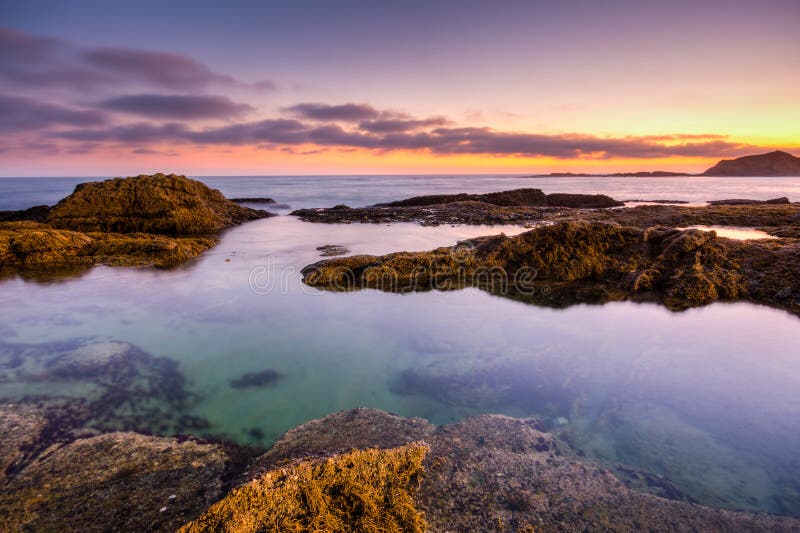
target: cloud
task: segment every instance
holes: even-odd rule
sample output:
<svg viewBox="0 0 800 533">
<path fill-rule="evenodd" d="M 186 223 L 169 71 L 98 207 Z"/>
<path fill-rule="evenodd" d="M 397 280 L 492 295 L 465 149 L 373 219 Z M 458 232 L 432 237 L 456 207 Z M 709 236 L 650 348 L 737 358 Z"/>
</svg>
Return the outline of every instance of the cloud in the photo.
<svg viewBox="0 0 800 533">
<path fill-rule="evenodd" d="M 720 157 L 740 155 L 751 152 L 759 147 L 728 141 L 713 135 L 704 136 L 699 140 L 666 145 L 646 137 L 601 137 L 579 134 L 553 135 L 497 131 L 490 128 L 468 127 L 462 128 L 440 127 L 429 130 L 411 131 L 392 131 L 379 133 L 347 128 L 340 124 L 320 124 L 292 119 L 270 119 L 196 131 L 181 123 L 154 125 L 143 123 L 103 128 L 79 129 L 56 133 L 57 137 L 81 141 L 108 142 L 161 143 L 165 142 L 207 145 L 242 145 L 285 147 L 306 145 L 319 147 L 359 148 L 385 152 L 401 150 L 421 150 L 440 155 L 458 155 L 465 154 L 501 156 L 606 159 L 611 158 L 658 158 L 675 156 L 698 157 Z M 668 135 L 668 140 L 693 139 L 693 135 Z"/>
<path fill-rule="evenodd" d="M 436 126 L 445 126 L 451 122 L 446 118 L 440 116 L 438 117 L 431 117 L 424 119 L 383 119 L 359 123 L 359 129 L 375 133 L 402 132 Z"/>
<path fill-rule="evenodd" d="M 98 107 L 110 110 L 136 114 L 149 117 L 188 120 L 207 118 L 233 118 L 255 109 L 247 104 L 237 103 L 224 96 L 199 96 L 177 95 L 138 94 L 115 97 L 101 102 Z"/>
<path fill-rule="evenodd" d="M 134 79 L 148 82 L 154 85 L 170 88 L 190 88 L 205 85 L 212 82 L 233 83 L 233 78 L 212 72 L 208 67 L 191 58 L 177 54 L 124 48 L 108 47 L 89 49 L 83 55 L 86 62 L 103 70 L 116 73 L 129 79 Z"/>
<path fill-rule="evenodd" d="M 62 106 L 37 101 L 33 99 L 15 96 L 0 95 L 0 132 L 13 132 L 42 129 L 57 126 L 77 126 L 81 127 L 90 126 L 99 126 L 107 123 L 107 115 L 99 110 L 78 110 Z"/>
<path fill-rule="evenodd" d="M 214 84 L 226 86 L 235 85 L 263 91 L 276 89 L 275 84 L 268 80 L 251 83 L 241 82 L 230 76 L 213 71 L 206 65 L 190 57 L 180 54 L 121 47 L 81 47 L 67 41 L 31 35 L 14 29 L 0 27 L 0 79 L 14 85 L 32 89 L 45 88 L 57 88 L 86 91 L 104 87 L 125 86 L 135 83 L 167 89 L 194 89 Z"/>
<path fill-rule="evenodd" d="M 337 105 L 332 105 L 320 103 L 302 103 L 286 108 L 283 110 L 295 116 L 306 119 L 322 121 L 332 121 L 355 122 L 373 120 L 380 117 L 381 113 L 370 105 L 349 103 Z"/>
</svg>

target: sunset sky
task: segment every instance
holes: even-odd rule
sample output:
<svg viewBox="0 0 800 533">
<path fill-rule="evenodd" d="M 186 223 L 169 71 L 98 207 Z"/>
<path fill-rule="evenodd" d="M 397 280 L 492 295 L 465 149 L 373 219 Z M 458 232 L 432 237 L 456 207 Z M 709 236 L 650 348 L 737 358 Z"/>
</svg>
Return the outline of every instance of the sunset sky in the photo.
<svg viewBox="0 0 800 533">
<path fill-rule="evenodd" d="M 720 159 L 778 149 L 800 154 L 800 0 L 783 1 L 387 2 L 148 2 L 0 0 L 0 176 L 123 175 L 164 171 L 198 175 L 405 173 L 516 173 L 655 170 L 701 171 Z"/>
</svg>

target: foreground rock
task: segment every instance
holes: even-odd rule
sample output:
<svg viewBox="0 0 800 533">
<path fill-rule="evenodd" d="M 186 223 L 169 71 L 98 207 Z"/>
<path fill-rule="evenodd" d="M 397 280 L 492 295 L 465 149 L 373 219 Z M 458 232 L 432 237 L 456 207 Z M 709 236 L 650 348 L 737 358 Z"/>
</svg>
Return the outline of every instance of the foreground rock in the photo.
<svg viewBox="0 0 800 533">
<path fill-rule="evenodd" d="M 576 531 L 599 530 L 622 531 L 645 530 L 672 531 L 790 531 L 800 526 L 798 519 L 740 513 L 710 508 L 632 491 L 607 471 L 572 458 L 550 434 L 542 432 L 535 420 L 520 420 L 497 415 L 487 415 L 469 418 L 460 423 L 437 428 L 423 420 L 404 418 L 369 408 L 333 414 L 291 430 L 257 461 L 251 474 L 256 477 L 284 462 L 309 456 L 331 456 L 357 448 L 391 448 L 418 441 L 425 441 L 431 449 L 424 461 L 426 473 L 416 498 L 432 531 Z"/>
<path fill-rule="evenodd" d="M 367 287 L 390 291 L 447 290 L 475 286 L 499 295 L 559 307 L 578 303 L 628 299 L 660 302 L 673 309 L 682 309 L 722 300 L 746 299 L 778 306 L 800 314 L 800 281 L 794 273 L 800 269 L 800 241 L 793 239 L 762 241 L 736 241 L 720 238 L 713 232 L 656 227 L 646 229 L 603 222 L 569 221 L 541 227 L 510 238 L 503 235 L 476 239 L 457 246 L 416 253 L 402 252 L 381 256 L 357 256 L 321 261 L 303 269 L 305 284 L 331 290 L 352 290 Z"/>
<path fill-rule="evenodd" d="M 768 153 L 741 157 L 733 160 L 723 160 L 704 172 L 703 176 L 728 176 L 732 177 L 741 176 L 767 177 L 772 176 L 778 177 L 785 176 L 800 176 L 800 159 L 784 151 L 776 151 Z"/>
<path fill-rule="evenodd" d="M 0 410 L 0 428 L 5 440 L 0 450 L 2 463 L 16 465 L 0 484 L 0 531 L 171 531 L 195 517 L 222 495 L 224 478 L 230 457 L 221 446 L 171 438 L 146 436 L 133 433 L 112 433 L 52 446 L 31 457 L 27 454 L 37 440 L 48 439 L 46 417 L 30 407 L 2 406 Z"/>
<path fill-rule="evenodd" d="M 262 531 L 392 531 L 414 533 L 422 533 L 427 530 L 427 524 L 422 514 L 416 509 L 414 498 L 423 477 L 422 460 L 429 449 L 423 443 L 415 443 L 389 450 L 368 449 L 361 451 L 350 451 L 337 456 L 315 461 L 305 461 L 267 473 L 235 490 L 221 501 L 215 504 L 201 517 L 179 530 L 184 533 L 214 531 L 235 531 L 239 533 L 256 533 Z"/>
<path fill-rule="evenodd" d="M 251 456 L 249 467 L 228 447 L 211 443 L 127 433 L 113 433 L 74 440 L 31 453 L 37 441 L 47 438 L 46 417 L 34 408 L 0 405 L 0 430 L 6 438 L 0 447 L 0 462 L 14 465 L 0 481 L 0 529 L 12 531 L 174 531 L 182 525 L 184 531 L 269 531 L 282 524 L 291 530 L 302 530 L 467 531 L 580 531 L 592 530 L 725 531 L 793 531 L 800 527 L 800 519 L 721 510 L 633 491 L 607 471 L 581 461 L 550 434 L 542 432 L 536 420 L 483 415 L 438 428 L 421 419 L 405 418 L 372 409 L 358 409 L 333 414 L 288 431 L 266 454 Z"/>
<path fill-rule="evenodd" d="M 6 212 L 0 218 L 0 251 L 0 268 L 34 268 L 42 265 L 65 264 L 103 264 L 117 266 L 152 265 L 162 267 L 173 266 L 196 256 L 217 243 L 214 234 L 225 228 L 251 220 L 273 216 L 267 212 L 242 207 L 228 200 L 219 192 L 184 176 L 158 174 L 79 184 L 72 194 L 50 209 L 42 206 L 25 211 Z"/>
</svg>

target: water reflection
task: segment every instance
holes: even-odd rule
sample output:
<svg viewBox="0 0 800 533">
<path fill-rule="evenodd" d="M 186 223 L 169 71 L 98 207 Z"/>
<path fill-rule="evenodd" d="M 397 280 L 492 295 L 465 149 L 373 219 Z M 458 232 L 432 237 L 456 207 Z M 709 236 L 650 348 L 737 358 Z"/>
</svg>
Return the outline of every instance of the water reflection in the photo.
<svg viewBox="0 0 800 533">
<path fill-rule="evenodd" d="M 243 225 L 226 233 L 221 243 L 187 267 L 175 270 L 94 268 L 81 277 L 46 285 L 13 278 L 0 283 L 4 304 L 0 309 L 0 329 L 6 342 L 35 348 L 43 353 L 63 353 L 44 345 L 88 336 L 92 343 L 127 343 L 156 359 L 167 358 L 189 396 L 178 408 L 161 401 L 159 407 L 209 423 L 203 431 L 265 446 L 288 428 L 339 409 L 366 405 L 443 424 L 477 412 L 500 412 L 516 416 L 538 416 L 590 458 L 626 467 L 632 483 L 663 478 L 662 486 L 674 487 L 673 495 L 715 505 L 800 514 L 800 393 L 800 320 L 781 311 L 747 304 L 715 305 L 676 314 L 658 306 L 623 302 L 555 310 L 495 297 L 476 289 L 403 295 L 364 291 L 339 295 L 310 289 L 301 283 L 300 268 L 319 259 L 317 247 L 336 243 L 355 253 L 384 254 L 401 249 L 424 250 L 487 233 L 518 232 L 523 228 L 423 227 L 412 225 L 313 225 L 284 216 Z M 260 294 L 250 288 L 250 274 L 270 259 L 283 279 L 273 290 Z M 48 392 L 10 372 L 0 391 L 8 398 Z M 94 378 L 69 382 L 76 389 L 98 387 Z M 147 404 L 128 406 L 132 412 L 147 413 Z"/>
</svg>

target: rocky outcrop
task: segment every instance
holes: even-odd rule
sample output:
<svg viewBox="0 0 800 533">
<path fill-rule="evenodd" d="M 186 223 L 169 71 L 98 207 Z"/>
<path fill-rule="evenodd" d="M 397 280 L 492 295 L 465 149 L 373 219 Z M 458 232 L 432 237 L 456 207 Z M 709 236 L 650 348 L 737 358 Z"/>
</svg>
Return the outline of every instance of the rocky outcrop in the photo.
<svg viewBox="0 0 800 533">
<path fill-rule="evenodd" d="M 524 206 L 535 207 L 577 207 L 590 208 L 617 207 L 625 205 L 605 195 L 569 194 L 544 194 L 540 189 L 527 188 L 481 194 L 470 194 L 464 193 L 448 195 L 433 195 L 413 197 L 403 200 L 378 204 L 371 207 L 417 207 L 462 202 L 477 202 L 506 207 Z"/>
<path fill-rule="evenodd" d="M 708 201 L 709 205 L 775 205 L 788 204 L 791 202 L 787 196 L 773 199 L 761 201 L 762 200 L 742 199 L 731 199 Z"/>
<path fill-rule="evenodd" d="M 267 212 L 242 207 L 228 200 L 219 192 L 184 176 L 158 174 L 79 184 L 73 193 L 52 208 L 41 206 L 24 211 L 0 213 L 0 269 L 33 269 L 48 265 L 81 265 L 104 264 L 114 266 L 131 266 L 148 265 L 167 267 L 179 264 L 198 255 L 218 242 L 213 234 L 227 227 L 247 221 L 275 215 Z"/>
<path fill-rule="evenodd" d="M 656 227 L 646 229 L 603 222 L 570 221 L 537 228 L 510 238 L 503 235 L 483 238 L 427 252 L 402 252 L 381 256 L 357 256 L 326 260 L 310 265 L 303 270 L 305 284 L 332 290 L 350 290 L 367 287 L 390 291 L 450 290 L 473 285 L 496 294 L 546 305 L 563 306 L 581 302 L 629 299 L 661 302 L 674 310 L 703 305 L 719 300 L 750 299 L 800 312 L 800 284 L 790 271 L 800 268 L 800 242 L 793 240 L 763 242 L 757 241 L 734 241 L 717 237 L 715 232 Z"/>
<path fill-rule="evenodd" d="M 174 235 L 191 235 L 213 233 L 240 223 L 273 215 L 266 212 L 240 206 L 224 197 L 219 191 L 210 188 L 200 182 L 177 175 L 156 174 L 83 183 L 77 186 L 74 192 L 51 209 L 47 218 L 48 223 L 56 228 L 85 232 L 148 233 Z"/>
<path fill-rule="evenodd" d="M 736 159 L 721 161 L 704 172 L 703 176 L 728 176 L 732 177 L 741 176 L 767 177 L 772 176 L 800 176 L 800 159 L 784 151 L 776 151 L 768 153 L 741 157 Z"/>
</svg>

